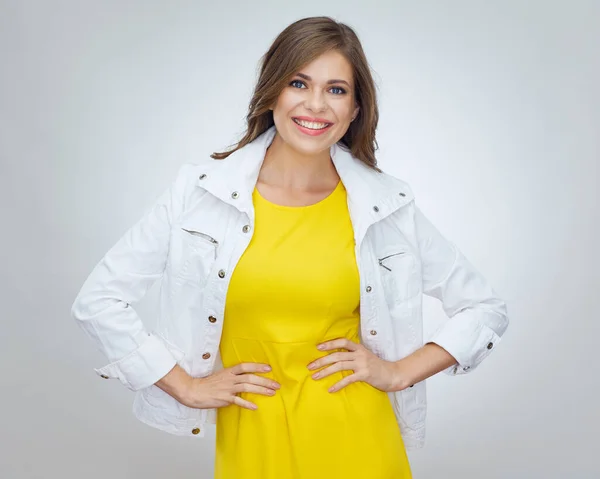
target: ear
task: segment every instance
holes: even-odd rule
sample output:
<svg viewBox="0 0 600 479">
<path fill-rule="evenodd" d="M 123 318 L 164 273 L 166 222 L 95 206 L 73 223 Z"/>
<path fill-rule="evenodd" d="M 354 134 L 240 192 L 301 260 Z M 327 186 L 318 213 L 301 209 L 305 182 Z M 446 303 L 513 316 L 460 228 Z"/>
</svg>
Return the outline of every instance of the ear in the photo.
<svg viewBox="0 0 600 479">
<path fill-rule="evenodd" d="M 356 106 L 353 113 L 353 118 L 355 119 L 357 116 L 360 109 L 360 108 L 357 104 Z"/>
</svg>

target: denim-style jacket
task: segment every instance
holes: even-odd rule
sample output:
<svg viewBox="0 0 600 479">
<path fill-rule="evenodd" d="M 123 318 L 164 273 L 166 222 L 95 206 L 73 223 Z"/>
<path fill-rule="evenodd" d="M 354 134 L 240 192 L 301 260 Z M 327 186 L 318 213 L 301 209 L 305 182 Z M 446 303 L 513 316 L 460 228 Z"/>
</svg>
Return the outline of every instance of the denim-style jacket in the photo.
<svg viewBox="0 0 600 479">
<path fill-rule="evenodd" d="M 95 372 L 102 378 L 115 378 L 135 393 L 132 412 L 140 421 L 177 436 L 204 437 L 206 424 L 216 424 L 216 409 L 189 409 L 154 384 L 178 364 L 192 377 L 204 377 L 223 367 L 218 351 L 230 276 L 253 236 L 255 217 L 252 194 L 265 153 L 276 133 L 275 125 L 225 159 L 183 164 L 172 183 L 146 212 L 109 250 L 90 273 L 72 305 L 71 315 L 109 361 Z M 443 371 L 450 376 L 471 373 L 497 346 L 508 325 L 506 304 L 451 240 L 447 240 L 422 213 L 407 182 L 369 168 L 338 143 L 330 147 L 331 158 L 347 192 L 349 210 L 355 237 L 355 252 L 360 278 L 360 341 L 365 347 L 384 360 L 397 361 L 431 341 L 441 346 L 457 360 L 457 364 Z M 403 390 L 388 393 L 407 449 L 424 447 L 427 403 L 425 380 Z M 149 331 L 134 308 L 153 283 L 160 278 L 161 286 L 156 330 Z M 426 342 L 423 337 L 422 294 L 438 298 L 448 319 Z"/>
</svg>

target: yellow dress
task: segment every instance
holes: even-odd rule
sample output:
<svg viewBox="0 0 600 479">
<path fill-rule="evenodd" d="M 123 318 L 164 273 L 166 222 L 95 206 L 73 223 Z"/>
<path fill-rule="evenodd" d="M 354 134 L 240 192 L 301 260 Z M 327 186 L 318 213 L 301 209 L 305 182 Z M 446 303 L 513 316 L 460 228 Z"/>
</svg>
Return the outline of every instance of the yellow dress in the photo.
<svg viewBox="0 0 600 479">
<path fill-rule="evenodd" d="M 317 204 L 299 207 L 282 206 L 269 202 L 255 189 L 253 194 L 256 216 L 254 236 L 233 272 L 227 296 L 220 353 L 225 368 L 243 362 L 256 362 L 270 364 L 272 372 L 255 374 L 274 379 L 282 385 L 274 396 L 240 392 L 241 397 L 255 403 L 259 409 L 251 410 L 233 404 L 217 409 L 215 479 L 367 479 L 408 479 L 412 477 L 402 438 L 388 395 L 365 382 L 355 382 L 333 393 L 328 392 L 328 388 L 353 372 L 344 370 L 315 381 L 307 367 L 311 361 L 336 351 L 318 351 L 316 344 L 342 336 L 359 343 L 359 278 L 354 251 L 353 231 L 347 207 L 346 191 L 341 181 L 332 193 Z"/>
</svg>

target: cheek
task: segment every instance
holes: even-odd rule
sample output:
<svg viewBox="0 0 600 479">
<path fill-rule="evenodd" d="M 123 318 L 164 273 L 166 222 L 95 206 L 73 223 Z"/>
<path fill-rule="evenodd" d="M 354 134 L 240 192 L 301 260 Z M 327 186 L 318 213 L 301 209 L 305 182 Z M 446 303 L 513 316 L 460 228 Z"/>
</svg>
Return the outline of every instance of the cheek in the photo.
<svg viewBox="0 0 600 479">
<path fill-rule="evenodd" d="M 291 111 L 295 108 L 301 103 L 301 99 L 300 95 L 295 94 L 290 91 L 284 90 L 279 96 L 275 104 L 274 110 L 275 114 L 281 116 L 285 115 Z"/>
<path fill-rule="evenodd" d="M 352 106 L 349 101 L 348 104 L 337 104 L 332 107 L 334 112 L 338 119 L 344 121 L 348 121 L 352 118 L 353 110 Z"/>
</svg>

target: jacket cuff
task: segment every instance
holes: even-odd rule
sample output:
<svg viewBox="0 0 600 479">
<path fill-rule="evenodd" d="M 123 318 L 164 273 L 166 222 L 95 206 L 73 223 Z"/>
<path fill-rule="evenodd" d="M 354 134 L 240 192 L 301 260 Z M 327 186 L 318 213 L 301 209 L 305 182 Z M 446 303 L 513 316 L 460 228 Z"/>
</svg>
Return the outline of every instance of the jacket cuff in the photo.
<svg viewBox="0 0 600 479">
<path fill-rule="evenodd" d="M 481 313 L 490 316 L 486 322 L 493 324 L 496 317 L 498 322 L 503 320 L 499 314 L 491 311 L 482 312 L 474 309 L 465 309 L 443 324 L 436 332 L 428 342 L 436 343 L 443 348 L 455 358 L 458 363 L 444 370 L 446 374 L 454 376 L 468 373 L 474 370 L 496 347 L 502 338 L 494 330 L 487 326 L 481 318 Z"/>
<path fill-rule="evenodd" d="M 152 333 L 144 332 L 143 334 L 147 336 L 139 347 L 126 356 L 103 367 L 93 369 L 98 375 L 106 379 L 111 378 L 118 378 L 129 390 L 136 391 L 148 387 L 164 377 L 177 364 L 177 360 L 166 345 L 159 337 Z"/>
</svg>

